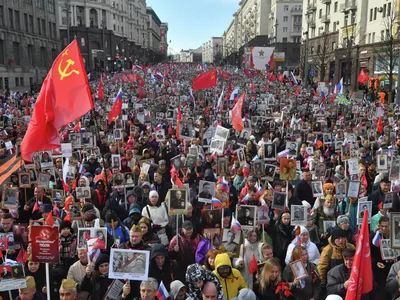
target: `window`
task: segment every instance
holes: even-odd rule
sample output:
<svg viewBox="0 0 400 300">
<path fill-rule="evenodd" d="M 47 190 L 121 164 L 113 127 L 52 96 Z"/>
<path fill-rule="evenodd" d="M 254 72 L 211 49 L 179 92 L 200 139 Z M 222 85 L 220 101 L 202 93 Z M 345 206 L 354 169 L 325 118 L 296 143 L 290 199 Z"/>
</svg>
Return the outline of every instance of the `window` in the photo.
<svg viewBox="0 0 400 300">
<path fill-rule="evenodd" d="M 32 86 L 34 82 L 33 80 L 33 77 L 31 77 L 29 78 L 30 86 Z"/>
<path fill-rule="evenodd" d="M 15 28 L 18 30 L 20 30 L 20 16 L 19 11 L 14 11 L 15 19 Z"/>
<path fill-rule="evenodd" d="M 356 20 L 356 16 L 353 12 L 351 15 L 351 24 L 355 24 Z"/>
<path fill-rule="evenodd" d="M 374 11 L 374 20 L 376 20 L 377 14 L 377 9 L 375 6 Z"/>
<path fill-rule="evenodd" d="M 4 64 L 4 41 L 2 40 L 0 40 L 0 64 Z"/>
<path fill-rule="evenodd" d="M 20 65 L 20 44 L 16 42 L 13 42 L 13 47 L 14 63 L 16 65 Z"/>
<path fill-rule="evenodd" d="M 317 48 L 317 53 L 318 55 L 321 51 L 321 45 L 318 45 Z"/>
<path fill-rule="evenodd" d="M 32 45 L 28 45 L 27 49 L 28 55 L 28 61 L 30 66 L 33 66 L 34 58 L 34 46 Z"/>
<path fill-rule="evenodd" d="M 4 26 L 4 10 L 3 6 L 0 6 L 0 26 Z"/>
<path fill-rule="evenodd" d="M 34 21 L 33 16 L 29 15 L 29 32 L 33 33 L 34 31 Z"/>
<path fill-rule="evenodd" d="M 383 6 L 383 13 L 382 17 L 386 17 L 386 12 L 387 6 L 385 3 Z"/>
<path fill-rule="evenodd" d="M 39 9 L 44 9 L 44 0 L 36 0 L 37 2 L 36 3 L 36 7 L 41 8 Z"/>
<path fill-rule="evenodd" d="M 288 27 L 283 27 L 283 32 L 287 32 L 288 31 Z"/>
<path fill-rule="evenodd" d="M 24 78 L 22 77 L 20 77 L 20 86 L 22 86 L 23 88 L 24 84 Z"/>
<path fill-rule="evenodd" d="M 319 19 L 321 19 L 322 15 L 322 9 L 320 9 L 319 12 Z"/>
<path fill-rule="evenodd" d="M 348 15 L 345 15 L 344 21 L 344 25 L 345 27 L 348 26 Z"/>
<path fill-rule="evenodd" d="M 46 32 L 47 32 L 46 28 L 46 24 L 44 19 L 42 19 L 42 27 L 43 35 L 46 36 Z"/>
<path fill-rule="evenodd" d="M 283 19 L 284 22 L 288 22 L 288 16 L 284 16 Z"/>
<path fill-rule="evenodd" d="M 389 2 L 387 8 L 388 6 L 387 11 L 387 16 L 390 16 L 391 14 L 391 2 Z"/>
<path fill-rule="evenodd" d="M 335 2 L 334 5 L 334 12 L 336 13 L 338 9 L 338 2 Z"/>
<path fill-rule="evenodd" d="M 332 42 L 332 50 L 333 52 L 336 48 L 336 42 Z"/>
<path fill-rule="evenodd" d="M 288 11 L 289 6 L 288 5 L 284 5 L 284 11 Z"/>
<path fill-rule="evenodd" d="M 57 55 L 56 49 L 52 49 L 51 51 L 52 55 L 52 60 L 54 61 L 56 59 Z"/>
<path fill-rule="evenodd" d="M 47 57 L 46 48 L 44 47 L 40 47 L 40 52 L 42 67 L 46 67 Z"/>
<path fill-rule="evenodd" d="M 54 38 L 53 35 L 52 27 L 52 23 L 50 22 L 48 22 L 49 34 L 50 38 Z"/>
<path fill-rule="evenodd" d="M 0 77 L 0 89 L 1 89 L 5 88 L 3 86 L 3 79 L 4 78 Z"/>
<path fill-rule="evenodd" d="M 371 33 L 369 33 L 368 36 L 368 44 L 372 43 L 371 42 Z"/>
<path fill-rule="evenodd" d="M 18 87 L 20 83 L 19 81 L 19 77 L 15 77 L 15 86 Z"/>
<path fill-rule="evenodd" d="M 390 36 L 389 29 L 386 29 L 386 40 L 389 40 Z"/>
<path fill-rule="evenodd" d="M 285 43 L 287 43 L 287 38 L 285 36 L 283 39 L 282 37 L 282 42 Z"/>
<path fill-rule="evenodd" d="M 53 35 L 54 39 L 58 39 L 57 38 L 56 23 L 51 24 L 54 25 L 52 27 Z"/>
<path fill-rule="evenodd" d="M 337 29 L 336 26 L 337 28 L 337 24 L 335 21 L 333 24 L 333 31 L 334 33 Z"/>
<path fill-rule="evenodd" d="M 311 51 L 311 54 L 314 54 L 314 46 L 312 46 L 311 49 L 310 53 Z"/>
<path fill-rule="evenodd" d="M 40 18 L 37 18 L 37 29 L 39 30 L 37 32 L 40 36 L 42 34 L 41 25 Z"/>
<path fill-rule="evenodd" d="M 372 21 L 373 19 L 373 10 L 371 7 L 370 12 L 370 19 L 368 20 Z"/>
<path fill-rule="evenodd" d="M 375 32 L 373 32 L 372 35 L 372 41 L 370 42 L 374 43 L 375 41 Z"/>
<path fill-rule="evenodd" d="M 27 32 L 29 32 L 28 17 L 28 16 L 25 12 L 24 17 L 24 30 Z"/>
<path fill-rule="evenodd" d="M 47 8 L 48 12 L 53 13 L 55 12 L 55 9 L 54 0 L 48 0 L 47 3 Z"/>
<path fill-rule="evenodd" d="M 381 41 L 383 41 L 385 39 L 384 34 L 385 33 L 383 29 L 381 32 Z"/>
<path fill-rule="evenodd" d="M 85 46 L 85 38 L 82 37 L 81 40 L 81 46 Z"/>
<path fill-rule="evenodd" d="M 83 12 L 83 8 L 79 6 L 76 7 L 77 20 L 78 26 L 85 26 L 84 21 Z"/>
<path fill-rule="evenodd" d="M 8 9 L 9 15 L 9 24 L 10 28 L 14 28 L 13 12 L 13 11 L 12 9 Z"/>
</svg>

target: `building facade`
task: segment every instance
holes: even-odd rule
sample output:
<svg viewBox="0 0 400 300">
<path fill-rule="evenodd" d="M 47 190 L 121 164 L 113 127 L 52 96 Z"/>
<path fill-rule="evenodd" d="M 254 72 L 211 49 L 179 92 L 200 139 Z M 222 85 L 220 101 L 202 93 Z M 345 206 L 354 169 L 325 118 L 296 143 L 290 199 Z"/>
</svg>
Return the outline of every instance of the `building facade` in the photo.
<svg viewBox="0 0 400 300">
<path fill-rule="evenodd" d="M 150 62 L 154 63 L 159 62 L 165 59 L 165 52 L 161 50 L 161 34 L 160 36 L 161 30 L 161 22 L 155 11 L 150 7 L 147 7 L 147 13 L 149 20 L 148 34 L 149 36 L 149 58 Z"/>
<path fill-rule="evenodd" d="M 59 33 L 56 8 L 58 7 L 58 0 L 39 0 L 35 1 L 29 0 L 16 1 L 3 1 L 0 7 L 0 89 L 7 89 L 22 91 L 27 91 L 40 85 L 46 76 L 53 61 L 61 50 L 61 44 L 59 41 Z"/>
<path fill-rule="evenodd" d="M 88 72 L 97 71 L 116 71 L 122 69 L 129 69 L 137 61 L 138 63 L 152 61 L 154 58 L 154 47 L 159 47 L 161 36 L 161 22 L 156 14 L 152 9 L 147 7 L 145 0 L 92 0 L 88 1 L 74 0 L 60 0 L 58 8 L 60 27 L 60 34 L 64 47 L 75 35 L 78 40 L 80 45 L 83 58 Z"/>
<path fill-rule="evenodd" d="M 211 39 L 202 45 L 202 62 L 208 63 L 212 63 L 216 60 L 219 60 L 219 56 L 222 60 L 222 38 L 220 37 L 212 37 Z"/>
<path fill-rule="evenodd" d="M 395 63 L 389 67 L 387 62 L 390 55 L 385 51 L 393 46 L 393 56 L 398 57 L 400 53 L 397 49 L 399 13 L 395 8 L 394 2 L 390 0 L 379 1 L 375 0 L 324 0 L 320 1 L 304 0 L 303 6 L 305 10 L 303 17 L 303 32 L 307 34 L 303 35 L 301 60 L 306 69 L 303 74 L 303 78 L 307 73 L 309 82 L 320 80 L 331 81 L 336 84 L 342 77 L 348 90 L 353 91 L 361 88 L 357 81 L 357 76 L 362 68 L 372 77 L 377 77 L 384 80 L 388 73 L 398 74 L 399 60 L 395 58 Z"/>
</svg>

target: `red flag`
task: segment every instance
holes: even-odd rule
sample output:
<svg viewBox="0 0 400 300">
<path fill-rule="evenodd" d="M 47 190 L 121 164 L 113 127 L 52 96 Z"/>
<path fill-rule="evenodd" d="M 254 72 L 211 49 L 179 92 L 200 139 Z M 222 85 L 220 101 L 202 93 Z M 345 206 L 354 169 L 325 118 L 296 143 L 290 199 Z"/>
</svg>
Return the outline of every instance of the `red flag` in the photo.
<svg viewBox="0 0 400 300">
<path fill-rule="evenodd" d="M 39 204 L 38 206 L 38 202 L 35 202 L 32 212 L 33 214 L 35 211 L 39 211 L 40 209 Z"/>
<path fill-rule="evenodd" d="M 273 51 L 270 57 L 270 59 L 268 63 L 269 67 L 269 70 L 273 70 L 275 69 L 274 56 L 274 51 Z"/>
<path fill-rule="evenodd" d="M 98 87 L 97 98 L 100 100 L 104 100 L 103 84 L 102 75 L 100 78 L 100 82 Z"/>
<path fill-rule="evenodd" d="M 230 74 L 226 72 L 222 71 L 221 74 L 224 80 L 229 80 L 230 76 Z"/>
<path fill-rule="evenodd" d="M 192 88 L 194 91 L 202 89 L 204 89 L 216 86 L 217 80 L 217 73 L 216 68 L 212 70 L 201 74 L 200 75 L 192 80 Z"/>
<path fill-rule="evenodd" d="M 81 130 L 81 125 L 80 121 L 78 122 L 77 122 L 73 128 L 73 132 L 80 132 Z"/>
<path fill-rule="evenodd" d="M 251 85 L 251 90 L 254 91 L 255 90 L 255 86 L 253 81 Z"/>
<path fill-rule="evenodd" d="M 17 258 L 16 256 L 16 261 L 19 262 L 26 263 L 27 259 L 28 259 L 29 255 L 26 251 L 24 247 L 21 247 L 19 251 Z"/>
<path fill-rule="evenodd" d="M 4 251 L 8 250 L 9 246 L 8 248 L 8 237 L 4 237 L 6 238 L 0 239 L 0 251 Z"/>
<path fill-rule="evenodd" d="M 134 76 L 131 72 L 128 76 L 130 82 L 135 82 L 136 81 Z"/>
<path fill-rule="evenodd" d="M 66 221 L 72 222 L 71 215 L 68 213 L 64 218 L 63 220 Z"/>
<path fill-rule="evenodd" d="M 182 120 L 182 116 L 181 112 L 180 107 L 176 108 L 178 109 L 177 122 L 176 127 L 176 131 L 175 135 L 177 139 L 179 137 L 179 133 L 180 121 Z"/>
<path fill-rule="evenodd" d="M 277 81 L 283 82 L 284 78 L 284 77 L 283 73 L 280 73 L 277 78 L 279 80 Z"/>
<path fill-rule="evenodd" d="M 269 72 L 267 78 L 268 76 L 268 80 L 271 81 L 272 81 L 276 80 L 276 76 L 273 72 Z"/>
<path fill-rule="evenodd" d="M 63 180 L 62 182 L 63 188 L 66 193 L 69 192 L 69 187 Z"/>
<path fill-rule="evenodd" d="M 354 257 L 353 264 L 352 268 L 345 300 L 359 300 L 363 294 L 366 294 L 372 291 L 373 285 L 372 276 L 372 269 L 370 247 L 370 241 L 368 225 L 368 211 L 364 211 L 363 221 L 357 243 L 356 252 Z"/>
<path fill-rule="evenodd" d="M 142 98 L 143 96 L 143 89 L 141 85 L 138 87 L 138 94 L 139 98 Z"/>
<path fill-rule="evenodd" d="M 128 80 L 128 76 L 127 78 L 126 74 L 123 74 L 121 78 L 122 82 L 127 82 Z"/>
<path fill-rule="evenodd" d="M 122 90 L 120 89 L 117 95 L 116 99 L 110 112 L 109 111 L 108 120 L 108 124 L 110 124 L 121 114 L 122 104 Z"/>
<path fill-rule="evenodd" d="M 76 38 L 60 54 L 54 61 L 52 66 L 43 83 L 40 93 L 36 102 L 33 114 L 27 131 L 21 145 L 22 158 L 26 161 L 32 162 L 34 152 L 59 148 L 60 144 L 58 129 L 70 123 L 84 115 L 93 108 L 93 104 L 87 76 Z"/>
<path fill-rule="evenodd" d="M 252 274 L 256 272 L 258 268 L 257 267 L 257 262 L 254 254 L 253 253 L 252 258 L 248 266 L 248 272 Z"/>
<path fill-rule="evenodd" d="M 384 130 L 383 129 L 382 118 L 380 117 L 378 118 L 377 127 L 377 132 L 380 133 Z"/>
<path fill-rule="evenodd" d="M 52 213 L 53 212 L 50 212 L 45 221 L 46 225 L 54 225 L 54 219 Z"/>
<path fill-rule="evenodd" d="M 313 93 L 314 96 L 317 97 L 320 95 L 317 93 L 318 92 L 314 90 L 316 89 L 312 89 Z"/>
<path fill-rule="evenodd" d="M 244 100 L 245 94 L 246 93 L 243 93 L 233 108 L 231 112 L 232 114 L 232 125 L 238 132 L 242 131 L 244 127 L 242 117 L 242 108 Z"/>
<path fill-rule="evenodd" d="M 168 76 L 168 72 L 167 69 L 164 69 L 163 74 L 164 77 L 167 77 Z"/>
<path fill-rule="evenodd" d="M 369 77 L 365 72 L 363 68 L 360 71 L 360 72 L 358 76 L 358 82 L 362 83 L 363 84 L 369 80 Z"/>
</svg>

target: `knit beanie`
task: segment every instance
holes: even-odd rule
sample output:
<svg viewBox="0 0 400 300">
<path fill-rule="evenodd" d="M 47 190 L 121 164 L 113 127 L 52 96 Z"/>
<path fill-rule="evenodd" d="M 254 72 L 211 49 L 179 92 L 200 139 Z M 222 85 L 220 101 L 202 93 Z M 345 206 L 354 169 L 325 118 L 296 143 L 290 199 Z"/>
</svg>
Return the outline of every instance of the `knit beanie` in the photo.
<svg viewBox="0 0 400 300">
<path fill-rule="evenodd" d="M 95 263 L 95 270 L 97 271 L 99 270 L 99 266 L 104 263 L 109 263 L 109 256 L 105 254 L 100 254 L 96 260 Z"/>
<path fill-rule="evenodd" d="M 333 242 L 337 239 L 343 237 L 341 238 L 346 238 L 347 233 L 344 230 L 340 229 L 336 229 L 332 232 L 331 241 Z"/>
<path fill-rule="evenodd" d="M 65 220 L 61 222 L 60 225 L 59 229 L 60 233 L 64 228 L 69 228 L 71 231 L 72 227 L 71 222 L 67 221 L 66 222 Z"/>
<path fill-rule="evenodd" d="M 157 191 L 150 191 L 149 196 L 150 199 L 152 197 L 155 196 L 159 197 L 159 195 Z"/>
<path fill-rule="evenodd" d="M 340 226 L 346 223 L 349 223 L 349 218 L 345 215 L 341 215 L 337 217 L 337 225 Z"/>
<path fill-rule="evenodd" d="M 238 295 L 237 299 L 240 300 L 256 300 L 256 296 L 254 292 L 250 289 L 246 288 L 245 289 L 241 289 Z"/>
</svg>

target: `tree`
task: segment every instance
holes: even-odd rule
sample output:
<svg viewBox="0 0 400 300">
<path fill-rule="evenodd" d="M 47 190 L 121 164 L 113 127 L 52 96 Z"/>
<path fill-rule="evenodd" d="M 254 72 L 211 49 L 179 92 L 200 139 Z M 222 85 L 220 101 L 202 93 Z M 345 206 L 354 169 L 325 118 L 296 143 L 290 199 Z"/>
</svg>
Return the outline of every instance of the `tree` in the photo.
<svg viewBox="0 0 400 300">
<path fill-rule="evenodd" d="M 382 21 L 383 29 L 381 33 L 380 43 L 374 47 L 374 54 L 375 52 L 374 62 L 377 70 L 382 71 L 388 78 L 389 82 L 388 89 L 389 93 L 391 93 L 393 89 L 394 84 L 393 79 L 393 75 L 398 67 L 399 66 L 400 46 L 398 39 L 398 35 L 399 27 L 398 23 L 399 21 L 399 14 L 396 9 L 391 14 L 384 17 Z"/>
<path fill-rule="evenodd" d="M 314 63 L 314 67 L 315 71 L 319 74 L 319 80 L 324 82 L 325 78 L 327 69 L 329 65 L 334 59 L 334 52 L 331 47 L 332 44 L 335 40 L 334 35 L 325 33 L 323 33 L 318 39 L 316 53 L 312 57 Z"/>
</svg>

